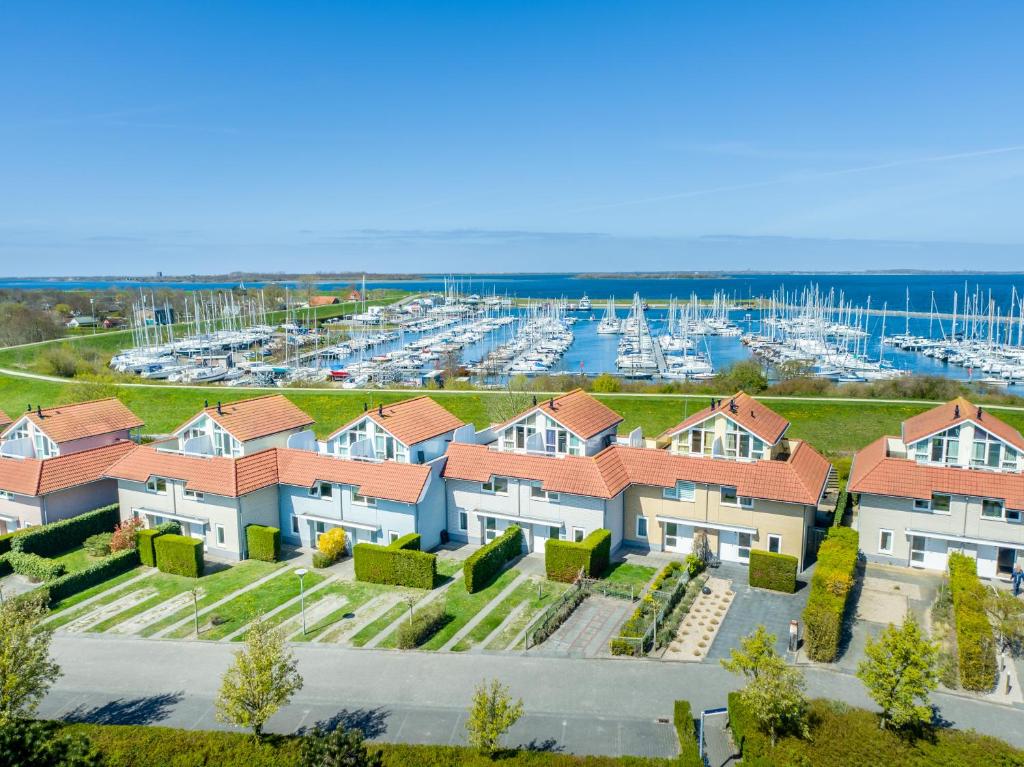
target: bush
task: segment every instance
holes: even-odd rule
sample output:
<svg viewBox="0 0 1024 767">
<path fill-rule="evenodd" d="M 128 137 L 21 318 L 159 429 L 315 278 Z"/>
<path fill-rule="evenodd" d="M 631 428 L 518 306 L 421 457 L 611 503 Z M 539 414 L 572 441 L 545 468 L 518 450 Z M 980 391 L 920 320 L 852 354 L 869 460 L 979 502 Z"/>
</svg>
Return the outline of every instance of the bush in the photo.
<svg viewBox="0 0 1024 767">
<path fill-rule="evenodd" d="M 85 539 L 95 534 L 113 531 L 119 521 L 119 506 L 115 504 L 68 519 L 41 526 L 26 529 L 11 540 L 11 550 L 46 556 L 55 556 L 81 545 Z"/>
<path fill-rule="evenodd" d="M 811 584 L 807 605 L 803 613 L 805 628 L 805 643 L 808 656 L 813 660 L 821 662 L 833 662 L 838 654 L 847 599 L 854 582 L 858 558 L 858 533 L 850 528 L 832 527 L 819 549 L 817 562 Z"/>
<path fill-rule="evenodd" d="M 750 586 L 788 593 L 794 593 L 796 589 L 796 580 L 798 561 L 796 557 L 784 554 L 758 550 L 750 550 L 748 577 Z"/>
<path fill-rule="evenodd" d="M 91 536 L 84 541 L 83 546 L 89 555 L 93 557 L 103 557 L 111 554 L 111 542 L 113 537 L 113 533 L 102 533 Z"/>
<path fill-rule="evenodd" d="M 25 531 L 23 530 L 16 531 L 0 535 L 0 555 L 4 554 L 11 550 L 11 542 L 12 538 Z"/>
<path fill-rule="evenodd" d="M 404 621 L 400 626 L 397 632 L 397 647 L 401 649 L 411 649 L 424 643 L 447 623 L 451 619 L 445 608 L 444 600 L 437 600 L 418 611 L 414 612 L 413 617 Z"/>
<path fill-rule="evenodd" d="M 965 689 L 985 692 L 995 687 L 997 675 L 996 646 L 991 625 L 984 609 L 988 592 L 977 576 L 975 560 L 958 552 L 949 554 L 948 563 L 956 629 L 958 661 L 961 686 Z"/>
<path fill-rule="evenodd" d="M 54 580 L 64 574 L 66 569 L 64 564 L 55 560 L 45 558 L 35 554 L 18 551 L 11 551 L 3 556 L 14 572 L 27 577 L 31 581 L 36 583 Z"/>
<path fill-rule="evenodd" d="M 417 551 L 421 550 L 421 535 L 416 533 L 410 533 L 395 540 L 391 545 L 391 548 L 403 550 L 413 550 Z"/>
<path fill-rule="evenodd" d="M 585 576 L 593 578 L 599 577 L 607 570 L 610 561 L 611 533 L 608 529 L 600 529 L 593 532 L 580 542 L 549 540 L 545 547 L 545 566 L 548 579 L 566 582 L 574 582 L 582 569 Z"/>
<path fill-rule="evenodd" d="M 249 559 L 271 562 L 276 562 L 280 557 L 281 534 L 279 528 L 251 524 L 246 527 L 246 539 Z M 322 542 L 324 536 L 320 536 Z"/>
<path fill-rule="evenodd" d="M 138 533 L 145 523 L 141 518 L 133 516 L 120 522 L 115 528 L 112 536 L 111 547 L 111 551 L 120 551 L 134 549 L 138 544 Z M 158 526 L 158 530 L 164 526 Z M 177 532 L 181 532 L 179 527 Z"/>
<path fill-rule="evenodd" d="M 319 551 L 314 551 L 312 555 L 312 566 L 317 569 L 321 569 L 329 567 L 335 563 L 335 560 Z"/>
<path fill-rule="evenodd" d="M 695 723 L 689 701 L 677 700 L 674 705 L 674 724 L 679 742 L 680 752 L 678 760 L 679 767 L 703 767 L 703 761 L 700 755 L 698 745 L 695 728 Z"/>
<path fill-rule="evenodd" d="M 470 594 L 484 589 L 509 561 L 519 556 L 522 551 L 523 534 L 521 528 L 512 524 L 502 534 L 467 557 L 463 569 L 466 589 Z"/>
<path fill-rule="evenodd" d="M 203 547 L 203 540 L 180 535 L 168 534 L 156 537 L 154 541 L 157 568 L 162 572 L 196 578 L 202 576 L 204 570 Z"/>
<path fill-rule="evenodd" d="M 153 528 L 163 534 L 173 534 L 177 535 L 181 534 L 181 526 L 178 522 L 169 520 L 159 524 Z"/>
<path fill-rule="evenodd" d="M 49 602 L 54 603 L 130 570 L 139 565 L 139 556 L 137 551 L 133 549 L 120 552 L 116 552 L 84 569 L 69 573 L 47 583 L 45 587 L 49 594 Z"/>
<path fill-rule="evenodd" d="M 137 548 L 141 563 L 149 567 L 156 567 L 157 562 L 156 559 L 155 542 L 156 538 L 164 534 L 162 531 L 156 528 L 138 530 L 136 535 L 137 541 Z"/>
<path fill-rule="evenodd" d="M 353 548 L 354 567 L 356 580 L 391 585 L 401 585 L 424 589 L 432 589 L 436 576 L 436 555 L 404 547 L 411 545 L 410 536 L 403 536 L 387 547 L 368 543 L 358 543 Z M 419 535 L 415 539 L 415 544 L 418 549 Z"/>
</svg>

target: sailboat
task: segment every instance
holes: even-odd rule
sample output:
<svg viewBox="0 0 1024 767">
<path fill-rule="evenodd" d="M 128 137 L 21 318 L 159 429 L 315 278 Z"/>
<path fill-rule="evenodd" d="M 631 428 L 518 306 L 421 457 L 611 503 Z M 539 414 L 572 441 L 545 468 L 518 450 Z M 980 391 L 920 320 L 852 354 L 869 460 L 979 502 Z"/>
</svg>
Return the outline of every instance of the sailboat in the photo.
<svg viewBox="0 0 1024 767">
<path fill-rule="evenodd" d="M 616 313 L 614 297 L 609 297 L 604 316 L 598 326 L 597 331 L 598 334 L 618 334 L 621 330 L 621 323 Z"/>
</svg>

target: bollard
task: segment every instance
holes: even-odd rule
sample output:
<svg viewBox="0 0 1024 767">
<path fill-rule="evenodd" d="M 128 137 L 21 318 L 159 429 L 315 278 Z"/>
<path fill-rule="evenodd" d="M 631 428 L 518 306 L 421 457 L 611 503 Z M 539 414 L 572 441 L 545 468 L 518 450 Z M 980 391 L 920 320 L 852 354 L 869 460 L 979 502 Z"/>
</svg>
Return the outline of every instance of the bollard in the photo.
<svg viewBox="0 0 1024 767">
<path fill-rule="evenodd" d="M 796 653 L 799 645 L 799 622 L 796 620 L 791 620 L 789 627 L 789 651 Z"/>
</svg>

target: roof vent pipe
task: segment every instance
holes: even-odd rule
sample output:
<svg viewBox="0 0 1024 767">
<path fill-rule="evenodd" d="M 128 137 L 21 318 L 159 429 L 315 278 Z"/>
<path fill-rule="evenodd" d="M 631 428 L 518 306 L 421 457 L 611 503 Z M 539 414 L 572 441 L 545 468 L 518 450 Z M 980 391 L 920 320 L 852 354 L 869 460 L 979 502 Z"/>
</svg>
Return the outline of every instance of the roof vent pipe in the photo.
<svg viewBox="0 0 1024 767">
<path fill-rule="evenodd" d="M 960 417 L 960 409 L 959 405 L 956 405 L 954 411 L 954 419 L 959 419 Z"/>
<path fill-rule="evenodd" d="M 205 400 L 204 401 L 204 409 L 208 409 L 209 407 L 209 400 L 207 399 Z"/>
<path fill-rule="evenodd" d="M 378 416 L 383 416 L 383 408 L 382 404 L 378 404 Z"/>
<path fill-rule="evenodd" d="M 366 402 L 363 403 L 364 411 L 365 412 L 369 411 L 368 410 L 368 403 Z"/>
<path fill-rule="evenodd" d="M 981 407 L 979 406 L 977 409 L 977 419 L 981 421 L 982 417 L 983 412 Z"/>
<path fill-rule="evenodd" d="M 710 405 L 710 409 L 713 410 L 716 408 L 716 402 L 714 398 L 711 398 Z"/>
<path fill-rule="evenodd" d="M 32 407 L 31 403 L 28 403 L 26 411 L 30 413 L 32 411 Z"/>
<path fill-rule="evenodd" d="M 218 415 L 223 415 L 222 406 L 220 401 L 218 401 L 217 404 L 217 411 Z"/>
<path fill-rule="evenodd" d="M 43 418 L 41 411 L 41 406 L 37 403 L 36 409 L 37 415 L 39 418 Z"/>
<path fill-rule="evenodd" d="M 536 407 L 538 403 L 537 396 L 535 395 L 533 395 L 532 402 L 533 402 L 533 406 Z"/>
</svg>

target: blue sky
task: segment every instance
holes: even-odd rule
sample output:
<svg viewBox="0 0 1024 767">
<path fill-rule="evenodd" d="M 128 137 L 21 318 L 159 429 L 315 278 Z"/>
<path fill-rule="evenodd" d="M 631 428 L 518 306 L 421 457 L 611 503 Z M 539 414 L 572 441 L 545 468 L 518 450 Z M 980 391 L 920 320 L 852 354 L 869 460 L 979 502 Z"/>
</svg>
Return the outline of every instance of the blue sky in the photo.
<svg viewBox="0 0 1024 767">
<path fill-rule="evenodd" d="M 0 8 L 0 275 L 222 272 L 229 270 L 515 271 L 522 270 L 974 268 L 1019 269 L 1024 251 L 1024 4 L 1017 2 L 783 2 L 191 3 L 9 2 Z"/>
</svg>

